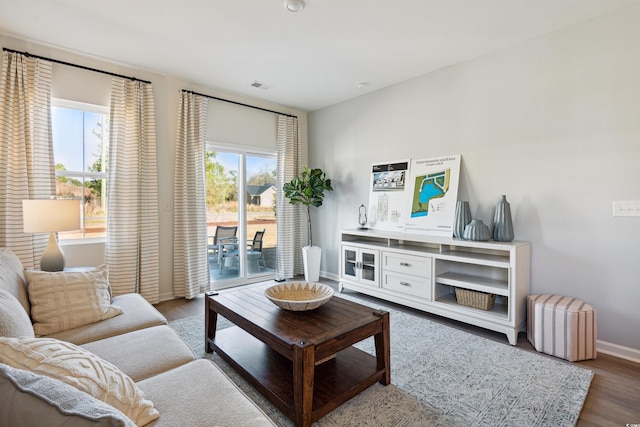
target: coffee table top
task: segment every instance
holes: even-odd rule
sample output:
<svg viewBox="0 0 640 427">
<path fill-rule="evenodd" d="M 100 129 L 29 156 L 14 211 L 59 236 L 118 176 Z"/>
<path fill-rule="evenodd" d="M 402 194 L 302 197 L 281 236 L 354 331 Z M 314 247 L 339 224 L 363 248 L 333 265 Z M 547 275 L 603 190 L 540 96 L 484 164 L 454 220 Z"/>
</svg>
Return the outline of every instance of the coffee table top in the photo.
<svg viewBox="0 0 640 427">
<path fill-rule="evenodd" d="M 248 332 L 254 334 L 251 329 L 256 328 L 260 329 L 257 335 L 262 336 L 269 335 L 274 339 L 292 345 L 308 343 L 317 345 L 339 337 L 354 330 L 379 321 L 381 316 L 384 312 L 335 296 L 324 305 L 314 310 L 293 312 L 281 309 L 271 302 L 264 295 L 264 291 L 271 285 L 258 285 L 221 293 L 210 297 L 216 306 L 216 311 Z"/>
<path fill-rule="evenodd" d="M 390 382 L 389 314 L 336 296 L 319 308 L 305 312 L 284 310 L 269 301 L 263 293 L 268 286 L 263 284 L 207 295 L 205 301 L 205 351 L 215 351 L 299 427 L 310 427 L 312 423 L 377 382 L 387 386 Z M 357 348 L 353 344 L 372 337 L 375 343 L 375 356 Z M 219 314 L 236 325 L 218 331 L 216 327 Z"/>
</svg>

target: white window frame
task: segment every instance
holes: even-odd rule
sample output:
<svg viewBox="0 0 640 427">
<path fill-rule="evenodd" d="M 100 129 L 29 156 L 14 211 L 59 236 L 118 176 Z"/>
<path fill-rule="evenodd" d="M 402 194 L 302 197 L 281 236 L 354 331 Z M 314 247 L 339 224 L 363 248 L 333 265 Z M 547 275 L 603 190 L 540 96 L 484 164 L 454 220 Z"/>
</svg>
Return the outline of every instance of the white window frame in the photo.
<svg viewBox="0 0 640 427">
<path fill-rule="evenodd" d="M 105 106 L 51 97 L 51 107 L 57 107 L 78 110 L 106 115 L 110 117 L 110 110 L 109 106 Z M 83 185 L 87 180 L 100 179 L 107 179 L 108 177 L 106 172 L 61 171 L 55 170 L 55 177 L 75 178 L 83 181 Z M 86 237 L 86 231 L 84 203 L 82 203 L 83 208 L 81 212 L 82 238 L 65 239 L 61 240 L 60 244 L 72 244 L 87 243 L 106 242 L 106 237 Z M 84 160 L 84 143 L 82 155 Z M 55 149 L 54 151 L 54 161 L 55 159 Z"/>
<path fill-rule="evenodd" d="M 248 156 L 259 157 L 264 157 L 277 159 L 277 154 L 276 149 L 272 150 L 234 144 L 234 145 L 207 140 L 206 145 L 206 151 L 225 152 L 237 154 L 241 157 L 238 174 L 238 206 L 239 210 L 238 215 L 238 239 L 242 242 L 247 241 L 247 231 L 246 184 L 246 160 Z M 273 277 L 275 273 L 266 273 L 248 277 L 246 262 L 246 245 L 240 245 L 239 249 L 240 259 L 240 268 L 239 277 L 220 281 L 211 282 L 215 289 L 218 290 L 268 279 L 269 277 Z"/>
</svg>

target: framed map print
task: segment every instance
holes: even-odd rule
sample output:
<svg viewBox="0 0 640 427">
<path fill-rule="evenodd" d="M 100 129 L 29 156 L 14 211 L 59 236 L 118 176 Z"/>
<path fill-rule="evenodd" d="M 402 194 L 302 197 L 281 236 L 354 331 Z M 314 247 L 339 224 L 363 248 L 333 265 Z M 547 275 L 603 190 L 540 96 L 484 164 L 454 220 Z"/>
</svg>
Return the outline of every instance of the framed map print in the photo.
<svg viewBox="0 0 640 427">
<path fill-rule="evenodd" d="M 410 176 L 408 180 L 408 188 L 406 201 L 409 212 L 405 222 L 404 231 L 410 233 L 423 234 L 436 236 L 449 237 L 453 236 L 453 225 L 458 189 L 461 155 L 454 155 L 428 159 L 412 160 L 410 168 Z"/>
</svg>

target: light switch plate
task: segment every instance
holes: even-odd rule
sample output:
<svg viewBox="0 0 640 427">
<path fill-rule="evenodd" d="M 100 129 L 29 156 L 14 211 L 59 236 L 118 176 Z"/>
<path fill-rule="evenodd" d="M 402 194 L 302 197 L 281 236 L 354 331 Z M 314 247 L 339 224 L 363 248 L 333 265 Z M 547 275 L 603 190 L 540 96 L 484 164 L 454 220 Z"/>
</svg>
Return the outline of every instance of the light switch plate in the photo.
<svg viewBox="0 0 640 427">
<path fill-rule="evenodd" d="M 613 217 L 628 217 L 632 216 L 636 217 L 640 217 L 640 201 L 613 201 Z"/>
</svg>

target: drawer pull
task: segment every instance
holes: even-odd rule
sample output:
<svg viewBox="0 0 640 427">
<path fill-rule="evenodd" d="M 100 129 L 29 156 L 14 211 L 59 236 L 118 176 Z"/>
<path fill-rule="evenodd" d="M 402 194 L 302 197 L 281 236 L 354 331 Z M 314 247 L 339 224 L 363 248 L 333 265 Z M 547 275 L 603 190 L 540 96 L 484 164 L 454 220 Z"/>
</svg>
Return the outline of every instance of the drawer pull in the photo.
<svg viewBox="0 0 640 427">
<path fill-rule="evenodd" d="M 400 285 L 405 286 L 411 286 L 411 284 L 407 282 L 400 282 Z"/>
<path fill-rule="evenodd" d="M 400 265 L 405 267 L 409 267 L 411 265 L 408 263 L 404 262 L 400 262 Z"/>
</svg>

